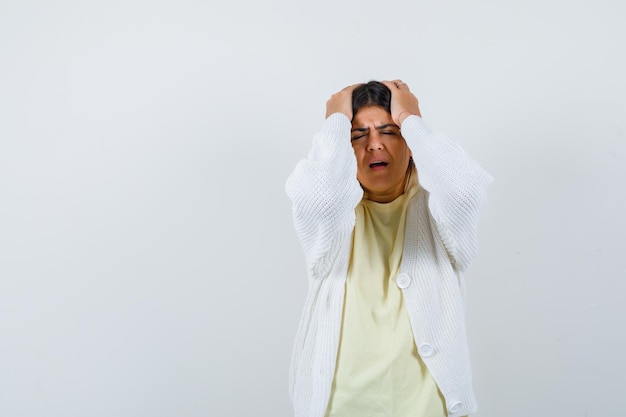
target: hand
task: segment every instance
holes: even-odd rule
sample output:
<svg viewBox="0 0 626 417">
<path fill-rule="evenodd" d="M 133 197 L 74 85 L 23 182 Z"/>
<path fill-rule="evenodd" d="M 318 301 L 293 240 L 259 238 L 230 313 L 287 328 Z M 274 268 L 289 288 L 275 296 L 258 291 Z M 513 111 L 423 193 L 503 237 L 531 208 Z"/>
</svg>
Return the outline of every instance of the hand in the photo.
<svg viewBox="0 0 626 417">
<path fill-rule="evenodd" d="M 356 84 L 346 87 L 340 91 L 332 95 L 326 104 L 326 118 L 335 113 L 342 113 L 346 115 L 348 119 L 352 120 L 353 113 L 352 108 L 352 96 L 353 90 L 363 84 Z"/>
<path fill-rule="evenodd" d="M 393 121 L 400 127 L 402 123 L 408 116 L 413 115 L 421 116 L 419 108 L 418 100 L 410 91 L 408 85 L 400 80 L 394 80 L 392 81 L 383 81 L 381 82 L 390 89 L 392 97 L 391 98 L 391 116 Z"/>
</svg>

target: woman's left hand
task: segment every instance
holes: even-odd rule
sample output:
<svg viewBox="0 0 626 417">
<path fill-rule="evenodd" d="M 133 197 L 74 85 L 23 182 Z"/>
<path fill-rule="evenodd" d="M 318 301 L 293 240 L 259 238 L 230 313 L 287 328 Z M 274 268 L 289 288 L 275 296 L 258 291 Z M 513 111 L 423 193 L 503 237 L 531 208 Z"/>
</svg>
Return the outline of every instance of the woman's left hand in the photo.
<svg viewBox="0 0 626 417">
<path fill-rule="evenodd" d="M 394 80 L 390 81 L 383 81 L 381 82 L 390 89 L 392 97 L 391 98 L 391 116 L 393 121 L 400 127 L 402 123 L 409 115 L 416 115 L 421 117 L 418 100 L 411 92 L 407 84 L 399 80 Z"/>
</svg>

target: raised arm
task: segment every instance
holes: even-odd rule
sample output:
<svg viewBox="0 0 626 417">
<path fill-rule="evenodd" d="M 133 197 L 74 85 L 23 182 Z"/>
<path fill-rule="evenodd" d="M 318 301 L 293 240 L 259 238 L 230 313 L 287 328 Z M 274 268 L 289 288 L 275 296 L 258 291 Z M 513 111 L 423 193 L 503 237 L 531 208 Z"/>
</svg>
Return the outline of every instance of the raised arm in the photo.
<svg viewBox="0 0 626 417">
<path fill-rule="evenodd" d="M 457 144 L 440 133 L 431 131 L 421 119 L 417 100 L 406 84 L 397 81 L 385 82 L 392 92 L 392 119 L 400 126 L 402 134 L 412 152 L 417 169 L 420 185 L 429 192 L 429 208 L 443 242 L 456 267 L 462 271 L 468 267 L 475 255 L 477 248 L 477 231 L 479 216 L 486 201 L 488 189 L 493 180 L 489 174 Z"/>
<path fill-rule="evenodd" d="M 307 159 L 300 160 L 286 182 L 286 191 L 292 202 L 295 229 L 303 248 L 309 274 L 316 279 L 327 276 L 334 257 L 342 245 L 348 244 L 354 225 L 355 218 L 354 209 L 362 197 L 362 190 L 356 178 L 356 162 L 350 140 L 350 134 L 352 113 L 351 96 L 356 85 L 345 88 L 332 96 L 327 103 L 326 120 L 320 132 L 315 135 L 312 146 Z"/>
</svg>

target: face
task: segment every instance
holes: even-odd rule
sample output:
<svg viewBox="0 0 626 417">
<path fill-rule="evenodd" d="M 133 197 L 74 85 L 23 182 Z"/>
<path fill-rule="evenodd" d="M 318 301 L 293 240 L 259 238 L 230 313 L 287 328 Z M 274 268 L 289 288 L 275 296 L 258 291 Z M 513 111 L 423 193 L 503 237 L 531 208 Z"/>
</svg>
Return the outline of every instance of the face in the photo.
<svg viewBox="0 0 626 417">
<path fill-rule="evenodd" d="M 380 106 L 367 106 L 362 108 L 353 116 L 352 124 L 351 139 L 357 162 L 357 179 L 367 191 L 369 200 L 386 203 L 392 201 L 404 192 L 404 185 L 411 152 L 400 133 L 400 129 L 393 121 L 390 114 Z"/>
</svg>

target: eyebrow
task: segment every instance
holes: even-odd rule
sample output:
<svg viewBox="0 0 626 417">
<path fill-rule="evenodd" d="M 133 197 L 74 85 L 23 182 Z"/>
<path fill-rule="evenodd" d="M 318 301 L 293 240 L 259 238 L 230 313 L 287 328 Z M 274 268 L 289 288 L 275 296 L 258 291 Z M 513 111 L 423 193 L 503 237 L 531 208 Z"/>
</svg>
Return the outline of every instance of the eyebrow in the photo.
<svg viewBox="0 0 626 417">
<path fill-rule="evenodd" d="M 391 127 L 399 128 L 396 124 L 392 123 L 388 123 L 380 126 L 376 126 L 375 128 L 376 130 L 380 130 L 385 129 Z M 357 131 L 360 132 L 366 132 L 370 130 L 370 128 L 355 128 L 351 129 L 351 132 Z"/>
</svg>

